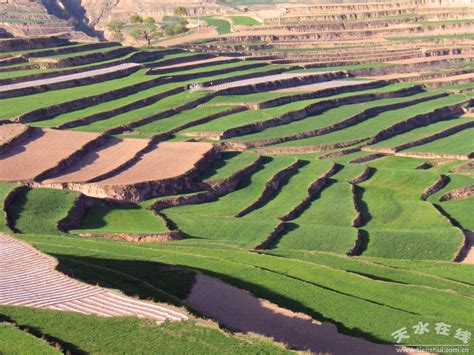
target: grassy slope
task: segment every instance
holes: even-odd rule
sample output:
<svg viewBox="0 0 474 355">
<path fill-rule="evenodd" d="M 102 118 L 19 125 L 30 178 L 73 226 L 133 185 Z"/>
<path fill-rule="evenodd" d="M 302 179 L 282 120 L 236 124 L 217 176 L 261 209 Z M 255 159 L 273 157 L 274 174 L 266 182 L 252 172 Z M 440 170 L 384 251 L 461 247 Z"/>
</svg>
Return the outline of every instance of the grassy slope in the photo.
<svg viewBox="0 0 474 355">
<path fill-rule="evenodd" d="M 21 330 L 5 324 L 0 323 L 0 353 L 5 354 L 33 354 L 44 355 L 61 354 L 61 352 L 50 346 L 44 341 L 36 337 Z"/>
<path fill-rule="evenodd" d="M 470 301 L 454 292 L 447 292 L 443 289 L 427 288 L 415 285 L 376 281 L 370 278 L 295 259 L 268 256 L 215 246 L 202 244 L 200 248 L 185 242 L 166 244 L 142 245 L 93 239 L 87 240 L 60 237 L 34 236 L 23 236 L 29 241 L 44 251 L 57 256 L 61 259 L 65 258 L 82 263 L 84 269 L 104 262 L 111 269 L 125 261 L 131 261 L 129 273 L 137 273 L 141 266 L 150 262 L 167 263 L 194 268 L 221 278 L 238 286 L 250 290 L 260 297 L 266 298 L 291 309 L 303 311 L 319 319 L 324 318 L 337 323 L 342 330 L 355 334 L 363 334 L 373 339 L 391 341 L 390 333 L 407 324 L 415 324 L 418 320 L 431 321 L 442 319 L 456 326 L 471 329 L 469 314 Z M 438 343 L 443 340 L 430 335 L 424 339 Z M 109 274 L 103 274 L 101 278 L 109 278 Z M 79 278 L 81 274 L 81 268 L 77 268 Z M 365 310 L 362 314 L 359 309 Z"/>
<path fill-rule="evenodd" d="M 233 140 L 254 140 L 280 137 L 304 132 L 325 127 L 347 119 L 370 108 L 382 106 L 414 100 L 418 98 L 429 96 L 426 92 L 419 94 L 406 97 L 380 100 L 375 100 L 364 103 L 358 104 L 338 106 L 323 113 L 318 115 L 311 116 L 299 121 L 284 125 L 273 127 L 257 133 L 235 138 Z"/>
<path fill-rule="evenodd" d="M 407 149 L 407 151 L 412 152 L 430 152 L 439 153 L 462 154 L 471 154 L 474 150 L 474 143 L 472 137 L 474 132 L 474 128 L 470 128 L 457 133 L 426 144 Z"/>
<path fill-rule="evenodd" d="M 4 203 L 4 201 L 7 196 L 16 186 L 18 185 L 14 184 L 1 183 L 0 186 L 0 200 L 2 207 Z M 2 214 L 2 216 L 0 219 L 0 232 L 8 232 L 9 230 L 7 226 L 6 225 L 5 214 Z"/>
<path fill-rule="evenodd" d="M 110 207 L 102 205 L 103 206 L 95 206 L 88 209 L 79 229 L 72 231 L 72 233 L 92 233 L 96 234 L 107 233 L 148 234 L 156 234 L 168 231 L 163 220 L 157 216 L 151 211 L 139 206 Z"/>
<path fill-rule="evenodd" d="M 230 33 L 231 31 L 230 25 L 229 21 L 222 19 L 217 18 L 210 16 L 204 16 L 200 18 L 205 21 L 208 25 L 208 26 L 215 27 L 215 28 L 219 35 Z"/>
<path fill-rule="evenodd" d="M 369 241 L 367 250 L 364 255 L 371 256 L 393 258 L 424 259 L 434 259 L 451 260 L 462 242 L 461 233 L 452 227 L 429 202 L 421 201 L 420 194 L 435 181 L 437 176 L 427 171 L 415 171 L 399 169 L 379 168 L 371 178 L 360 185 L 364 189 L 362 197 L 368 208 L 364 213 L 364 228 L 369 232 Z"/>
<path fill-rule="evenodd" d="M 356 166 L 343 169 L 329 179 L 326 185 L 303 213 L 289 224 L 287 231 L 276 246 L 277 250 L 293 249 L 306 250 L 317 250 L 342 254 L 347 253 L 354 245 L 356 238 L 357 230 L 351 227 L 352 221 L 357 214 L 353 206 L 351 189 L 348 181 L 361 173 L 361 167 Z"/>
<path fill-rule="evenodd" d="M 181 231 L 185 232 L 190 238 L 211 239 L 245 247 L 255 247 L 267 237 L 276 225 L 278 221 L 233 217 L 240 211 L 254 202 L 261 194 L 267 181 L 274 175 L 294 162 L 294 157 L 275 157 L 266 164 L 264 168 L 253 174 L 250 180 L 245 182 L 239 189 L 232 193 L 224 196 L 213 202 L 198 205 L 184 206 L 165 210 L 162 212 L 175 223 Z"/>
<path fill-rule="evenodd" d="M 230 16 L 231 20 L 234 25 L 243 26 L 252 26 L 261 24 L 258 21 L 251 17 L 247 16 Z"/>
<path fill-rule="evenodd" d="M 320 136 L 279 144 L 274 146 L 306 146 L 328 144 L 332 144 L 345 141 L 368 138 L 374 135 L 379 131 L 414 116 L 421 114 L 428 113 L 438 108 L 444 107 L 448 105 L 464 102 L 467 98 L 463 95 L 451 95 L 449 96 L 411 106 L 397 110 L 385 112 L 363 122 L 332 133 Z"/>
<path fill-rule="evenodd" d="M 57 222 L 66 217 L 69 210 L 73 205 L 75 199 L 78 195 L 78 193 L 66 190 L 40 189 L 25 190 L 18 194 L 7 210 L 12 219 L 16 229 L 23 233 L 37 233 L 58 234 Z"/>
<path fill-rule="evenodd" d="M 0 313 L 4 314 L 19 324 L 35 328 L 70 345 L 73 350 L 96 354 L 115 353 L 129 354 L 148 353 L 172 354 L 199 353 L 214 353 L 223 348 L 233 353 L 244 354 L 267 353 L 286 353 L 284 349 L 275 345 L 264 339 L 250 336 L 246 337 L 236 336 L 224 333 L 211 324 L 197 323 L 193 321 L 179 322 L 169 322 L 159 326 L 150 321 L 146 320 L 126 317 L 104 318 L 93 316 L 85 316 L 80 314 L 0 306 Z M 28 348 L 36 354 L 40 347 Z M 100 336 L 96 333 L 100 329 Z"/>
</svg>

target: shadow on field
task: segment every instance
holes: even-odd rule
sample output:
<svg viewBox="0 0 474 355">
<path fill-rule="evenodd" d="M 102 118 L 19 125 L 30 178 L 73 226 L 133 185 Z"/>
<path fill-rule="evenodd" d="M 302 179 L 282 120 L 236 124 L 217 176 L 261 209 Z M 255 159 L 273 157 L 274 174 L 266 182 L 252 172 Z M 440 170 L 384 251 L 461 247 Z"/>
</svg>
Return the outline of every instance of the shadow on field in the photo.
<svg viewBox="0 0 474 355">
<path fill-rule="evenodd" d="M 30 334 L 40 339 L 44 340 L 57 349 L 66 354 L 83 355 L 88 354 L 75 345 L 71 343 L 67 342 L 43 332 L 39 329 L 28 325 L 19 324 L 13 319 L 6 315 L 0 314 L 0 323 L 2 322 L 11 323 L 15 327 L 26 333 Z"/>
<path fill-rule="evenodd" d="M 191 290 L 195 279 L 195 274 L 192 270 L 156 262 L 129 260 L 103 259 L 97 258 L 66 255 L 51 255 L 59 260 L 58 271 L 92 285 L 96 285 L 107 288 L 119 289 L 129 296 L 137 296 L 143 299 L 148 299 L 158 302 L 165 302 L 177 305 L 181 305 L 181 300 L 185 299 Z"/>
<path fill-rule="evenodd" d="M 372 218 L 367 204 L 364 200 L 364 196 L 365 190 L 364 188 L 358 185 L 354 185 L 354 198 L 360 213 L 361 213 L 361 219 L 359 227 L 365 226 Z"/>
<path fill-rule="evenodd" d="M 104 287 L 118 289 L 129 296 L 134 296 L 158 302 L 166 302 L 179 305 L 189 297 L 194 286 L 199 273 L 216 278 L 239 289 L 251 292 L 255 297 L 269 301 L 289 310 L 303 313 L 318 321 L 326 321 L 330 323 L 326 328 L 334 324 L 339 333 L 366 339 L 380 344 L 372 344 L 376 349 L 386 342 L 356 328 L 349 329 L 343 325 L 325 317 L 317 311 L 293 299 L 281 295 L 274 291 L 260 285 L 246 281 L 218 272 L 203 268 L 198 268 L 180 264 L 171 265 L 157 262 L 138 260 L 122 260 L 52 254 L 59 262 L 58 270 L 68 269 L 71 276 L 91 284 L 98 284 Z M 390 354 L 386 350 L 392 348 L 389 346 L 383 346 L 385 350 L 382 354 Z M 193 264 L 197 256 L 190 255 L 190 260 Z M 275 274 L 269 270 L 260 270 L 264 273 Z M 363 339 L 355 339 L 365 343 Z M 371 353 L 376 354 L 380 352 L 376 351 Z M 157 258 L 159 255 L 159 250 L 157 250 Z M 279 275 L 284 279 L 284 275 Z"/>
</svg>

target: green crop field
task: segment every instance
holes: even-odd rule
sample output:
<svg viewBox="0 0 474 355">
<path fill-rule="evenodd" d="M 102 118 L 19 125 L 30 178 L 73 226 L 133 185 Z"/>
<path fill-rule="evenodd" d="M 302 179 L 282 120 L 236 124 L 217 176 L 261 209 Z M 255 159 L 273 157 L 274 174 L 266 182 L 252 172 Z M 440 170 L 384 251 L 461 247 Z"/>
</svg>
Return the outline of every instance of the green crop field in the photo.
<svg viewBox="0 0 474 355">
<path fill-rule="evenodd" d="M 232 16 L 230 17 L 234 25 L 247 26 L 252 26 L 257 25 L 260 23 L 258 21 L 251 17 L 247 16 Z"/>
<path fill-rule="evenodd" d="M 393 332 L 406 326 L 410 332 L 403 345 L 447 345 L 447 339 L 433 330 L 424 335 L 411 333 L 414 324 L 444 322 L 451 326 L 450 344 L 465 350 L 463 341 L 453 336 L 458 329 L 474 332 L 473 308 L 474 286 L 472 251 L 468 237 L 474 229 L 472 94 L 470 83 L 457 83 L 431 88 L 412 81 L 359 82 L 360 77 L 410 72 L 415 66 L 374 59 L 313 63 L 304 56 L 336 57 L 341 52 L 363 50 L 358 44 L 331 47 L 326 43 L 279 46 L 277 36 L 268 42 L 238 37 L 242 25 L 248 33 L 260 29 L 257 19 L 243 15 L 201 17 L 221 35 L 222 48 L 259 46 L 257 54 L 301 55 L 301 61 L 250 58 L 199 65 L 195 62 L 212 58 L 208 53 L 161 47 L 162 54 L 139 64 L 141 68 L 126 76 L 76 81 L 72 87 L 46 86 L 39 90 L 24 89 L 0 99 L 0 128 L 27 118 L 36 135 L 13 140 L 0 131 L 0 176 L 16 173 L 4 170 L 2 164 L 19 158 L 21 170 L 30 168 L 21 159 L 31 153 L 27 145 L 42 139 L 40 128 L 64 129 L 72 137 L 79 132 L 96 132 L 100 136 L 71 153 L 43 145 L 41 155 L 57 155 L 45 176 L 29 180 L 0 179 L 0 198 L 3 208 L 0 231 L 58 260 L 57 270 L 77 280 L 138 299 L 170 304 L 189 315 L 190 320 L 159 323 L 135 317 L 106 317 L 42 307 L 32 308 L 5 302 L 0 289 L 0 353 L 11 354 L 109 354 L 161 353 L 166 354 L 276 354 L 308 349 L 307 345 L 284 346 L 271 339 L 275 334 L 233 325 L 193 306 L 190 300 L 201 273 L 284 308 L 282 329 L 295 329 L 312 321 L 286 315 L 288 311 L 303 313 L 317 322 L 326 322 L 340 333 L 378 344 L 395 344 Z M 0 78 L 19 80 L 26 75 L 54 75 L 57 70 L 83 71 L 95 65 L 111 65 L 129 61 L 130 55 L 94 63 L 93 55 L 118 49 L 116 45 L 100 48 L 71 44 L 71 53 L 46 55 L 60 60 L 92 54 L 89 64 L 55 69 L 26 68 L 27 63 L 1 65 Z M 297 88 L 317 79 L 288 78 L 286 74 L 339 71 L 352 86 L 323 85 L 324 91 Z M 466 40 L 471 34 L 420 35 L 413 37 L 394 34 L 390 41 Z M 54 178 L 66 172 L 90 169 L 88 183 L 48 183 Z M 212 143 L 213 149 L 197 160 L 181 153 L 191 142 Z M 219 293 L 218 297 L 232 301 L 232 309 L 218 309 L 239 318 L 244 302 Z M 422 21 L 423 26 L 462 26 L 471 20 Z M 103 156 L 102 145 L 113 137 L 121 137 L 113 156 Z M 441 64 L 444 74 L 467 70 L 468 63 Z M 413 13 L 370 19 L 372 22 L 413 20 Z M 169 157 L 146 160 L 163 147 L 173 147 Z M 34 50 L 6 51 L 1 56 L 34 55 Z M 256 85 L 253 81 L 277 73 L 285 75 Z M 220 3 L 233 6 L 267 1 L 228 1 Z M 438 67 L 418 69 L 426 75 L 437 75 Z M 123 142 L 147 142 L 129 151 Z M 259 308 L 267 303 L 250 298 Z M 174 22 L 173 16 L 164 16 L 163 22 Z M 366 50 L 377 54 L 378 44 Z M 246 79 L 244 87 L 231 83 Z M 13 249 L 0 250 L 1 258 Z M 216 42 L 209 41 L 209 54 Z"/>
</svg>

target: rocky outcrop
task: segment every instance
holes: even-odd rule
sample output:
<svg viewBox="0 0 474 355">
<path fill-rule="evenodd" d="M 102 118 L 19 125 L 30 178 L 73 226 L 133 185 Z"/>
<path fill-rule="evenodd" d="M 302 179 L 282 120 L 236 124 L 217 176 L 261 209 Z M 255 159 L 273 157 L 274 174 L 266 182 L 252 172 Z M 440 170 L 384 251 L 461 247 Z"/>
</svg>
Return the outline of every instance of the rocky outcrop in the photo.
<svg viewBox="0 0 474 355">
<path fill-rule="evenodd" d="M 429 198 L 428 197 L 434 194 L 442 189 L 447 185 L 450 180 L 448 176 L 444 175 L 440 175 L 436 181 L 421 194 L 420 198 L 425 201 Z"/>
<path fill-rule="evenodd" d="M 296 160 L 293 164 L 275 174 L 270 180 L 266 182 L 265 186 L 261 194 L 255 201 L 255 202 L 238 212 L 235 216 L 237 218 L 242 217 L 259 208 L 266 204 L 277 192 L 281 185 L 284 180 L 297 173 L 300 167 L 304 166 L 304 161 L 300 160 Z"/>
<path fill-rule="evenodd" d="M 332 176 L 339 170 L 340 170 L 341 166 L 337 164 L 333 164 L 330 169 L 329 169 L 316 179 L 308 188 L 307 197 L 290 211 L 286 215 L 279 217 L 280 220 L 285 221 L 289 221 L 295 219 L 302 214 L 304 210 L 308 208 L 308 207 L 320 191 L 324 188 L 327 183 L 328 179 Z"/>
<path fill-rule="evenodd" d="M 474 184 L 473 184 L 471 185 L 470 185 L 454 189 L 444 194 L 440 197 L 439 201 L 445 201 L 456 200 L 465 199 L 474 196 Z"/>
</svg>

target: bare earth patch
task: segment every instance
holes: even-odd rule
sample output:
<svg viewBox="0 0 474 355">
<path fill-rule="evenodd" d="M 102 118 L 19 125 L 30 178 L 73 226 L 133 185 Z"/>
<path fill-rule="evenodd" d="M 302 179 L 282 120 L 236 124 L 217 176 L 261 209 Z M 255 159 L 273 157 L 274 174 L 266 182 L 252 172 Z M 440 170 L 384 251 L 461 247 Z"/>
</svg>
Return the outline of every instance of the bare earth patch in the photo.
<svg viewBox="0 0 474 355">
<path fill-rule="evenodd" d="M 465 255 L 461 262 L 467 264 L 474 264 L 474 231 L 464 231 L 465 236 L 466 240 L 466 246 L 467 246 Z"/>
<path fill-rule="evenodd" d="M 15 124 L 5 124 L 0 126 L 0 146 L 1 146 L 9 142 L 16 137 L 17 137 L 28 130 L 28 126 L 22 124 L 18 124 L 14 123 Z"/>
<path fill-rule="evenodd" d="M 156 181 L 179 176 L 191 170 L 194 166 L 203 156 L 206 153 L 212 149 L 212 144 L 206 143 L 174 142 L 162 143 L 158 145 L 158 148 L 144 155 L 141 160 L 126 170 L 110 178 L 98 182 L 97 185 L 126 185 L 141 182 Z"/>
<path fill-rule="evenodd" d="M 72 182 L 83 183 L 108 172 L 122 165 L 132 158 L 141 150 L 146 147 L 149 141 L 145 139 L 110 139 L 106 144 L 99 149 L 89 153 L 83 157 L 80 161 L 64 171 L 61 175 L 54 178 L 43 181 L 43 183 L 63 183 Z"/>
<path fill-rule="evenodd" d="M 397 353 L 393 346 L 372 343 L 365 340 L 338 333 L 336 326 L 328 322 L 320 323 L 315 321 L 305 314 L 299 314 L 280 307 L 267 301 L 261 300 L 249 293 L 209 276 L 198 274 L 191 292 L 186 300 L 187 304 L 201 313 L 214 319 L 235 331 L 256 333 L 271 338 L 300 350 L 308 350 L 314 353 L 349 354 L 377 354 L 384 355 Z"/>
<path fill-rule="evenodd" d="M 87 143 L 98 137 L 98 134 L 94 133 L 75 132 L 50 129 L 43 129 L 33 128 L 29 137 L 24 143 L 13 147 L 0 156 L 0 181 L 19 181 L 32 179 L 48 169 L 52 168 L 62 160 L 68 157 Z"/>
</svg>

